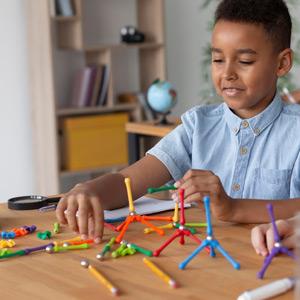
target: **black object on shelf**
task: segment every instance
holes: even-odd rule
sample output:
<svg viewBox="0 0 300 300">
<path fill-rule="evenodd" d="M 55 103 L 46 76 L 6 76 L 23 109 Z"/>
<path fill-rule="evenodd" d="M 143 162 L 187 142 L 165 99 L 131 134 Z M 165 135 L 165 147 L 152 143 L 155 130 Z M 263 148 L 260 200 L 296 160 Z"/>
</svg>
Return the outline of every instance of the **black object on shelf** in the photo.
<svg viewBox="0 0 300 300">
<path fill-rule="evenodd" d="M 143 43 L 145 40 L 145 36 L 143 32 L 138 31 L 136 27 L 130 25 L 128 26 L 123 26 L 120 32 L 121 42 L 128 43 Z"/>
</svg>

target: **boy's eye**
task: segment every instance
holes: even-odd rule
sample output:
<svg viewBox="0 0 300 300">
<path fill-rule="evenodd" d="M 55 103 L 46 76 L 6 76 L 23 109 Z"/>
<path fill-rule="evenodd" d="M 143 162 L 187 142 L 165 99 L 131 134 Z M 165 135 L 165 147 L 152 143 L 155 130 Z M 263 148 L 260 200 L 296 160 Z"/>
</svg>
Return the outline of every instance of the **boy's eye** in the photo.
<svg viewBox="0 0 300 300">
<path fill-rule="evenodd" d="M 216 63 L 222 63 L 224 61 L 221 59 L 213 59 L 213 62 Z"/>
<path fill-rule="evenodd" d="M 250 65 L 254 63 L 254 61 L 240 61 L 241 64 Z"/>
</svg>

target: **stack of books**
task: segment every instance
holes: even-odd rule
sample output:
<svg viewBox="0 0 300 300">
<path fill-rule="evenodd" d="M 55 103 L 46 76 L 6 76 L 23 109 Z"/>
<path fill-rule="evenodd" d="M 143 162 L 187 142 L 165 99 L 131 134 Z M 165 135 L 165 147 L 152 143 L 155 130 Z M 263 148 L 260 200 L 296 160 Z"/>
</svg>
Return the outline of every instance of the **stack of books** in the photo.
<svg viewBox="0 0 300 300">
<path fill-rule="evenodd" d="M 72 107 L 81 107 L 102 106 L 106 104 L 109 84 L 110 78 L 110 70 L 108 65 L 88 65 L 77 71 L 74 77 L 72 88 L 72 97 L 71 101 Z"/>
</svg>

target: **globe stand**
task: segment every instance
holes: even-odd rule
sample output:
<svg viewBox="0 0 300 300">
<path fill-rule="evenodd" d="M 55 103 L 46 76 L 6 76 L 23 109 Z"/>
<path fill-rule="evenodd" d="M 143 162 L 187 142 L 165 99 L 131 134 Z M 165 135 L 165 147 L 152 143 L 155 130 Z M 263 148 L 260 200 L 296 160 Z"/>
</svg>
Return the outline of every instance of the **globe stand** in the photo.
<svg viewBox="0 0 300 300">
<path fill-rule="evenodd" d="M 167 115 L 171 113 L 171 111 L 166 112 L 168 113 L 163 113 L 155 112 L 156 114 L 160 114 L 162 115 L 161 119 L 154 123 L 154 125 L 166 126 L 173 125 L 174 125 L 174 122 L 172 122 L 168 121 L 167 116 Z"/>
</svg>

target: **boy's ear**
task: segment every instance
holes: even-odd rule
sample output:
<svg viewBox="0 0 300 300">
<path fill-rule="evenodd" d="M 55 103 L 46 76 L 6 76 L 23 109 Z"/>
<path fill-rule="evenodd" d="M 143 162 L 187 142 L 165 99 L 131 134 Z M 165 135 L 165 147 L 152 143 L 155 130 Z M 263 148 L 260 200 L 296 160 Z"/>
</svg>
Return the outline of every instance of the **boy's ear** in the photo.
<svg viewBox="0 0 300 300">
<path fill-rule="evenodd" d="M 278 57 L 278 61 L 277 76 L 280 77 L 285 75 L 289 72 L 292 67 L 293 61 L 293 53 L 292 49 L 288 48 L 287 48 L 280 52 L 280 53 Z"/>
</svg>

